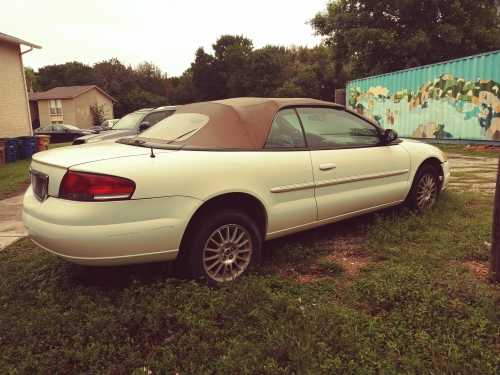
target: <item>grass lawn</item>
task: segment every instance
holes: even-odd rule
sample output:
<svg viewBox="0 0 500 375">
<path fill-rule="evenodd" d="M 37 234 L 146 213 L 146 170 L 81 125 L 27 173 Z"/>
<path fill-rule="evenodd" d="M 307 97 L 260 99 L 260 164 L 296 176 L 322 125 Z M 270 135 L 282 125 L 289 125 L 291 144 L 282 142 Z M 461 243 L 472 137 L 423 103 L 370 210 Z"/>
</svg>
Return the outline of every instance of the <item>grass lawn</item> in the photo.
<svg viewBox="0 0 500 375">
<path fill-rule="evenodd" d="M 108 268 L 88 268 L 65 263 L 23 239 L 0 253 L 0 373 L 95 374 L 192 374 L 390 374 L 401 373 L 456 374 L 500 374 L 500 287 L 486 283 L 485 276 L 491 220 L 491 198 L 445 192 L 433 212 L 418 217 L 401 207 L 266 243 L 263 268 L 229 286 L 217 289 L 173 277 L 171 264 L 161 264 Z"/>
<path fill-rule="evenodd" d="M 29 178 L 28 173 L 30 160 L 20 160 L 15 162 L 2 165 L 0 165 L 0 200 L 20 193 L 28 187 L 29 183 Z M 49 149 L 67 146 L 71 143 L 61 143 L 59 144 L 53 144 L 49 145 Z"/>
</svg>

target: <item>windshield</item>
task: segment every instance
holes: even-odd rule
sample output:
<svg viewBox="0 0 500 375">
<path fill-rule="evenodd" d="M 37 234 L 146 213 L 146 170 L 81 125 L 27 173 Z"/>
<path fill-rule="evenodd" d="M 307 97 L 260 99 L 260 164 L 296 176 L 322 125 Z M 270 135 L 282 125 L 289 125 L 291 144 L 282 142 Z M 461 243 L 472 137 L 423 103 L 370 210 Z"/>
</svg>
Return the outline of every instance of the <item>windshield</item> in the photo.
<svg viewBox="0 0 500 375">
<path fill-rule="evenodd" d="M 75 130 L 79 130 L 79 128 L 73 125 L 64 124 L 63 126 L 67 128 Z"/>
<path fill-rule="evenodd" d="M 162 141 L 177 142 L 184 141 L 196 133 L 200 129 L 209 122 L 209 117 L 205 115 L 197 113 L 178 113 L 170 116 L 157 123 L 157 124 L 140 134 L 141 138 L 157 139 Z"/>
<path fill-rule="evenodd" d="M 129 130 L 136 129 L 144 116 L 144 113 L 130 113 L 122 118 L 115 124 L 112 127 L 113 130 Z"/>
</svg>

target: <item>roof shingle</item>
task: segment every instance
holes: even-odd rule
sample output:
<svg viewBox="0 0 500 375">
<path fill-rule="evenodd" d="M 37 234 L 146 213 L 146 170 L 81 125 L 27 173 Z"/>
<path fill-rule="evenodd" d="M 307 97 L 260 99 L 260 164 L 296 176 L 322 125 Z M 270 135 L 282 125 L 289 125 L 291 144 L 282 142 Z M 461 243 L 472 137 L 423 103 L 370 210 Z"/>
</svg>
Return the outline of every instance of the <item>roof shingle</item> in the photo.
<svg viewBox="0 0 500 375">
<path fill-rule="evenodd" d="M 49 90 L 43 92 L 39 92 L 29 93 L 29 100 L 34 101 L 40 100 L 59 99 L 71 99 L 81 95 L 86 92 L 94 88 L 101 92 L 104 95 L 116 102 L 116 100 L 99 87 L 95 85 L 85 85 L 83 86 L 72 86 L 56 87 Z"/>
</svg>

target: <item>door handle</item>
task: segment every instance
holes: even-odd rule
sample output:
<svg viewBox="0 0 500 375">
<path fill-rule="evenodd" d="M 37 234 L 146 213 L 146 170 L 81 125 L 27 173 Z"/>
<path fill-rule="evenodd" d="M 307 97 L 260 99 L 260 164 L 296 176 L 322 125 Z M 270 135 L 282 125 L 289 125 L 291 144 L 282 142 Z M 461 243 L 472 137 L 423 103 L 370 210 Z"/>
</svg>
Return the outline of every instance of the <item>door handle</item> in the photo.
<svg viewBox="0 0 500 375">
<path fill-rule="evenodd" d="M 336 168 L 336 165 L 333 163 L 324 163 L 319 165 L 319 169 L 323 171 L 331 170 Z"/>
</svg>

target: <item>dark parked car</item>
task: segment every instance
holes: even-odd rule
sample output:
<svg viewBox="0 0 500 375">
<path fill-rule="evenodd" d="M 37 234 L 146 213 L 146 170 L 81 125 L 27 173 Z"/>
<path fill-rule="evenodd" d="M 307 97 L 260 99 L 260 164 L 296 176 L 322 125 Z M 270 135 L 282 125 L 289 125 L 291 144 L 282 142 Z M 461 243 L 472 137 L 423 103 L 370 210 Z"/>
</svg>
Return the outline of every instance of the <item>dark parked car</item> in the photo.
<svg viewBox="0 0 500 375">
<path fill-rule="evenodd" d="M 93 127 L 92 130 L 99 132 L 110 130 L 114 124 L 120 120 L 118 119 L 112 119 L 108 120 L 105 120 L 99 125 Z"/>
<path fill-rule="evenodd" d="M 51 139 L 51 143 L 71 142 L 77 138 L 85 135 L 94 134 L 95 132 L 89 129 L 82 129 L 77 127 L 73 125 L 65 124 L 50 124 L 38 128 L 34 131 L 35 135 L 50 135 Z"/>
<path fill-rule="evenodd" d="M 111 129 L 107 131 L 102 131 L 96 134 L 87 135 L 74 140 L 73 145 L 98 142 L 117 139 L 128 136 L 134 136 L 154 125 L 160 121 L 173 114 L 176 110 L 176 106 L 165 106 L 154 109 L 148 108 L 139 110 L 131 113 L 123 117 L 113 125 Z"/>
</svg>

